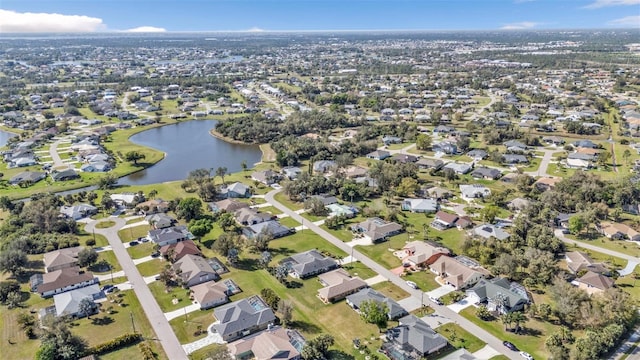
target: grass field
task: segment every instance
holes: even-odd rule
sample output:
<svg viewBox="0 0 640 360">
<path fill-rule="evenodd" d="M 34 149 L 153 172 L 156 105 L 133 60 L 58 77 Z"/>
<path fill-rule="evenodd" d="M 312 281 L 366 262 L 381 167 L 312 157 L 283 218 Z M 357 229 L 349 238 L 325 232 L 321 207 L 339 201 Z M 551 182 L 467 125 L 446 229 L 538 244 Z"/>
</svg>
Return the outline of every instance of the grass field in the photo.
<svg viewBox="0 0 640 360">
<path fill-rule="evenodd" d="M 438 327 L 436 331 L 445 337 L 453 347 L 460 348 L 464 348 L 468 351 L 472 353 L 477 351 L 484 347 L 485 343 L 481 340 L 464 329 L 460 326 L 454 323 L 448 323 Z"/>
<path fill-rule="evenodd" d="M 389 281 L 385 281 L 374 285 L 373 284 L 372 288 L 381 293 L 392 299 L 397 301 L 406 298 L 411 295 L 396 285 Z"/>
<path fill-rule="evenodd" d="M 141 225 L 139 226 L 131 227 L 126 229 L 122 229 L 118 231 L 118 235 L 122 242 L 129 242 L 133 240 L 137 240 L 139 237 L 143 237 L 147 235 L 150 228 L 148 225 Z"/>
<path fill-rule="evenodd" d="M 153 260 L 147 261 L 137 265 L 137 267 L 141 275 L 144 277 L 155 275 L 160 273 L 168 264 L 169 266 L 168 262 L 157 259 Z"/>
<path fill-rule="evenodd" d="M 163 312 L 167 312 L 180 309 L 191 304 L 189 297 L 190 290 L 179 287 L 171 288 L 171 292 L 167 292 L 164 285 L 161 281 L 155 281 L 148 285 L 148 286 Z M 177 299 L 177 303 L 173 304 L 173 299 Z"/>
<path fill-rule="evenodd" d="M 154 244 L 153 242 L 145 242 L 147 243 L 142 243 L 138 245 L 127 248 L 127 251 L 132 259 L 137 259 L 142 258 L 148 256 L 153 252 Z"/>
<path fill-rule="evenodd" d="M 170 321 L 170 324 L 174 331 L 180 343 L 183 344 L 189 343 L 199 339 L 205 337 L 208 326 L 215 320 L 212 310 L 200 310 L 188 314 L 186 316 L 183 315 Z M 195 335 L 198 331 L 199 327 L 201 327 L 202 333 Z"/>
</svg>

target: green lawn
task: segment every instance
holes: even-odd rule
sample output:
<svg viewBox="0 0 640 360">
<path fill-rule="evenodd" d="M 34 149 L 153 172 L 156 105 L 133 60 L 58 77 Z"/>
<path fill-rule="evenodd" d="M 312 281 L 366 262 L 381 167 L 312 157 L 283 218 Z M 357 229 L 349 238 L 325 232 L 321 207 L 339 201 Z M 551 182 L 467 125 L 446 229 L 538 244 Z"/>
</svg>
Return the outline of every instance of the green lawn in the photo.
<svg viewBox="0 0 640 360">
<path fill-rule="evenodd" d="M 181 287 L 177 287 L 171 288 L 171 292 L 167 292 L 164 284 L 160 281 L 156 281 L 148 285 L 148 286 L 163 312 L 167 312 L 179 309 L 192 304 L 189 298 L 189 290 Z M 177 303 L 173 305 L 173 299 L 178 299 Z"/>
<path fill-rule="evenodd" d="M 270 241 L 269 246 L 271 252 L 272 252 L 274 261 L 278 261 L 287 256 L 306 251 L 314 248 L 320 251 L 325 251 L 332 255 L 335 258 L 341 258 L 348 255 L 331 244 L 318 235 L 308 230 L 303 230 L 291 235 Z"/>
<path fill-rule="evenodd" d="M 460 326 L 454 323 L 448 323 L 438 327 L 436 331 L 445 337 L 449 342 L 453 346 L 457 348 L 464 348 L 468 351 L 472 353 L 482 349 L 486 344 L 481 340 L 464 329 Z"/>
<path fill-rule="evenodd" d="M 92 234 L 82 231 L 77 235 L 81 245 L 87 246 L 86 241 L 95 237 L 95 243 L 94 247 L 103 247 L 109 245 L 108 240 L 103 235 L 97 234 Z"/>
<path fill-rule="evenodd" d="M 365 280 L 369 278 L 373 277 L 378 274 L 365 265 L 358 261 L 343 265 L 342 268 L 349 272 L 353 276 L 358 276 L 362 279 Z"/>
<path fill-rule="evenodd" d="M 153 242 L 149 241 L 149 242 L 139 244 L 139 245 L 134 246 L 127 248 L 127 251 L 132 259 L 137 259 L 145 257 L 151 255 L 152 252 L 155 244 Z"/>
<path fill-rule="evenodd" d="M 205 337 L 208 326 L 215 320 L 212 310 L 206 310 L 202 311 L 200 310 L 187 314 L 186 319 L 184 315 L 183 315 L 170 321 L 170 324 L 179 340 L 181 344 L 189 343 L 199 339 Z M 196 334 L 200 325 L 202 333 L 197 335 Z"/>
<path fill-rule="evenodd" d="M 257 208 L 258 211 L 264 213 L 269 213 L 273 215 L 278 215 L 282 214 L 282 211 L 281 211 L 276 208 L 272 206 L 266 206 L 268 207 L 263 207 Z"/>
<path fill-rule="evenodd" d="M 422 270 L 424 271 L 412 272 L 406 272 L 404 276 L 405 281 L 406 280 L 414 281 L 421 291 L 430 291 L 442 286 L 435 281 L 435 274 L 434 274 L 428 270 Z"/>
<path fill-rule="evenodd" d="M 387 269 L 395 268 L 402 265 L 400 259 L 394 255 L 392 250 L 400 250 L 405 246 L 407 239 L 406 233 L 391 237 L 388 241 L 373 245 L 362 246 L 360 245 L 356 246 L 356 249 Z"/>
<path fill-rule="evenodd" d="M 141 225 L 139 226 L 132 227 L 118 231 L 118 235 L 122 242 L 129 242 L 133 240 L 137 240 L 140 237 L 148 236 L 147 235 L 150 228 L 148 225 Z"/>
<path fill-rule="evenodd" d="M 115 272 L 122 270 L 122 269 L 113 251 L 104 251 L 97 253 L 99 254 L 97 262 L 101 262 L 102 260 L 106 260 L 112 267 L 112 271 Z M 105 272 L 100 273 L 96 272 L 96 274 L 105 274 L 111 272 L 109 271 Z"/>
<path fill-rule="evenodd" d="M 640 247 L 636 243 L 618 240 L 612 240 L 602 236 L 592 240 L 581 236 L 577 237 L 572 235 L 565 235 L 572 239 L 577 240 L 584 243 L 589 244 L 600 247 L 606 249 L 618 252 L 637 257 L 640 257 Z"/>
<path fill-rule="evenodd" d="M 278 193 L 274 196 L 275 200 L 281 203 L 288 208 L 294 210 L 298 210 L 303 209 L 303 203 L 301 202 L 296 202 L 289 200 L 288 196 L 282 191 Z"/>
<path fill-rule="evenodd" d="M 209 351 L 212 351 L 220 347 L 226 347 L 226 344 L 221 345 L 219 344 L 213 344 L 205 347 L 196 351 L 189 355 L 189 358 L 195 360 L 203 360 L 211 358 L 208 354 Z"/>
<path fill-rule="evenodd" d="M 393 299 L 397 301 L 408 297 L 411 295 L 396 285 L 388 281 L 386 281 L 373 285 L 372 288 L 388 297 Z"/>
<path fill-rule="evenodd" d="M 137 267 L 141 275 L 144 277 L 155 275 L 160 273 L 170 263 L 157 259 L 152 259 L 154 260 L 147 261 L 137 265 Z"/>
<path fill-rule="evenodd" d="M 294 228 L 300 226 L 301 224 L 297 221 L 290 217 L 285 217 L 280 219 L 279 220 L 280 224 L 282 224 L 282 225 L 290 228 Z"/>
<path fill-rule="evenodd" d="M 510 341 L 520 349 L 529 353 L 535 358 L 546 359 L 550 357 L 545 348 L 544 341 L 548 335 L 555 332 L 560 327 L 549 323 L 536 320 L 529 320 L 523 325 L 525 329 L 529 329 L 531 334 L 525 335 L 520 335 L 505 331 L 504 326 L 499 320 L 495 319 L 491 321 L 484 321 L 479 319 L 475 314 L 476 307 L 469 307 L 460 312 L 461 315 L 500 339 Z"/>
<path fill-rule="evenodd" d="M 111 220 L 105 220 L 107 221 L 102 221 L 98 222 L 95 226 L 95 228 L 100 229 L 109 228 L 115 225 L 115 222 Z"/>
<path fill-rule="evenodd" d="M 118 295 L 122 294 L 123 306 L 106 302 L 102 304 L 102 310 L 106 310 L 108 307 L 113 306 L 114 315 L 103 311 L 89 319 L 74 320 L 73 332 L 85 338 L 90 346 L 96 345 L 107 341 L 118 336 L 128 332 L 133 332 L 133 326 L 134 324 L 136 332 L 141 332 L 146 339 L 151 339 L 156 337 L 145 315 L 140 303 L 132 290 L 118 292 Z M 123 359 L 127 358 L 131 359 L 140 358 L 141 355 L 137 345 L 133 345 L 128 347 L 100 356 L 101 359 Z M 149 340 L 149 344 L 154 352 L 158 354 L 158 359 L 167 359 L 160 344 Z"/>
</svg>

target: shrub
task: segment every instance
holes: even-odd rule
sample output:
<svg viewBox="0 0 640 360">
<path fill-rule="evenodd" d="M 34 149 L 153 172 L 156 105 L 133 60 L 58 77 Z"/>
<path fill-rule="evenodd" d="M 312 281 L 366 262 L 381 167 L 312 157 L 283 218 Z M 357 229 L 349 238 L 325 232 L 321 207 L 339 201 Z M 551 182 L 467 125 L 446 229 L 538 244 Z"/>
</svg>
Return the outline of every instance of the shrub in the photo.
<svg viewBox="0 0 640 360">
<path fill-rule="evenodd" d="M 106 353 L 117 350 L 123 347 L 133 344 L 142 340 L 142 335 L 137 333 L 133 334 L 129 333 L 130 334 L 125 334 L 105 343 L 100 344 L 88 349 L 87 354 L 93 354 L 98 355 Z"/>
</svg>

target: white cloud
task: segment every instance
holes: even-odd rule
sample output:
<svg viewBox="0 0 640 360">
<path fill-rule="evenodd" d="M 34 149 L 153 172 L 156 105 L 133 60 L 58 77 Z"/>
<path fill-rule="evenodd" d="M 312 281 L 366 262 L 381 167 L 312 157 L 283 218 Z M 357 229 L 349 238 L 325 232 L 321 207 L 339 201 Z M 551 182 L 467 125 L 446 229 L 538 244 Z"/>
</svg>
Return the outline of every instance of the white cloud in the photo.
<svg viewBox="0 0 640 360">
<path fill-rule="evenodd" d="M 637 16 L 629 16 L 613 20 L 607 23 L 610 25 L 621 26 L 627 26 L 636 27 L 640 26 L 640 15 L 635 15 Z"/>
<path fill-rule="evenodd" d="M 105 30 L 106 26 L 102 19 L 98 18 L 81 15 L 66 15 L 54 13 L 31 13 L 29 12 L 21 13 L 9 10 L 0 9 L 0 33 L 24 33 L 47 32 L 91 32 Z"/>
<path fill-rule="evenodd" d="M 596 9 L 605 7 L 618 6 L 640 5 L 640 0 L 594 0 L 596 1 L 586 6 L 585 7 L 585 8 L 592 9 Z"/>
<path fill-rule="evenodd" d="M 499 29 L 504 30 L 520 30 L 531 29 L 539 25 L 540 24 L 536 22 L 524 21 L 525 22 L 521 22 L 506 24 Z"/>
<path fill-rule="evenodd" d="M 164 28 L 149 26 L 141 26 L 135 28 L 124 30 L 124 32 L 140 33 L 145 32 L 145 33 L 158 32 L 164 32 L 168 31 Z"/>
<path fill-rule="evenodd" d="M 264 32 L 265 30 L 258 27 L 253 27 L 249 29 L 248 28 L 247 32 Z"/>
</svg>

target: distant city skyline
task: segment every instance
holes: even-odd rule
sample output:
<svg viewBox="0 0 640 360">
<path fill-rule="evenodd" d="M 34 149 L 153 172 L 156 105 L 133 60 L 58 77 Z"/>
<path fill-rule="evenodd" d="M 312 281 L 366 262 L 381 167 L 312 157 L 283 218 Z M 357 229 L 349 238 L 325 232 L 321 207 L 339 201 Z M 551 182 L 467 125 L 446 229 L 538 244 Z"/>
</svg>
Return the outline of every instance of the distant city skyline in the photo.
<svg viewBox="0 0 640 360">
<path fill-rule="evenodd" d="M 253 32 L 272 31 L 373 30 L 508 30 L 630 28 L 640 29 L 640 0 L 270 0 L 122 0 L 100 1 L 72 0 L 3 0 L 0 6 L 0 33 L 85 32 L 178 32 L 201 31 L 249 31 Z"/>
</svg>

